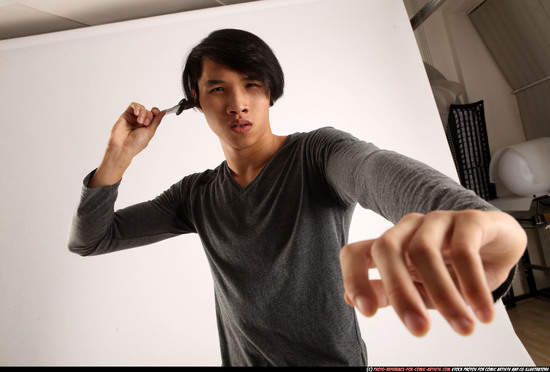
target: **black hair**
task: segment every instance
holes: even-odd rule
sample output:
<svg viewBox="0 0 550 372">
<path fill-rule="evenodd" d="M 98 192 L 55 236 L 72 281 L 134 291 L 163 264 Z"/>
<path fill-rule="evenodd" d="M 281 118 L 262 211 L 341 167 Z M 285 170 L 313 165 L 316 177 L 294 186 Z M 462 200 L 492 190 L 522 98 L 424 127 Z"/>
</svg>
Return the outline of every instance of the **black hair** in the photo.
<svg viewBox="0 0 550 372">
<path fill-rule="evenodd" d="M 267 86 L 271 105 L 283 95 L 284 85 L 284 75 L 281 67 L 271 48 L 259 37 L 249 32 L 236 29 L 221 29 L 211 33 L 196 46 L 192 49 L 187 58 L 182 77 L 183 88 L 187 99 L 200 108 L 198 81 L 202 72 L 202 62 L 204 58 L 223 65 L 235 71 L 245 74 L 252 79 L 260 81 Z M 196 98 L 192 95 L 194 90 Z"/>
</svg>

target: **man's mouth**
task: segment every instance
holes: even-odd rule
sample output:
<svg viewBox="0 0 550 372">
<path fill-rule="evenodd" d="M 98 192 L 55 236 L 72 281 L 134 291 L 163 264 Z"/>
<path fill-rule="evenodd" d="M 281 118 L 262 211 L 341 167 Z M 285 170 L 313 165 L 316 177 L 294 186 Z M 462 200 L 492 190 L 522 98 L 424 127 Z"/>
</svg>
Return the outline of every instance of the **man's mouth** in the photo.
<svg viewBox="0 0 550 372">
<path fill-rule="evenodd" d="M 240 133 L 244 133 L 251 129 L 252 125 L 252 123 L 247 120 L 239 119 L 231 122 L 231 129 L 235 132 Z"/>
</svg>

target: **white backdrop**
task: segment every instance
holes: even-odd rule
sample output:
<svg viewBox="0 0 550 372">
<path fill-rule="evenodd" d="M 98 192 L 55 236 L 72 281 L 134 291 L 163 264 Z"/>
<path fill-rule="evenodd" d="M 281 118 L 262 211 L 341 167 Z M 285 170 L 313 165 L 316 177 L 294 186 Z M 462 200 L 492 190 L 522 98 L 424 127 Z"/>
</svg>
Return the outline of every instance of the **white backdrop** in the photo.
<svg viewBox="0 0 550 372">
<path fill-rule="evenodd" d="M 272 46 L 285 71 L 287 83 L 284 97 L 272 107 L 272 129 L 279 135 L 331 125 L 350 132 L 361 138 L 424 161 L 456 179 L 455 171 L 407 15 L 401 0 L 268 0 L 250 4 L 236 5 L 0 42 L 0 128 L 1 178 L 0 189 L 0 365 L 220 365 L 211 274 L 197 236 L 183 236 L 150 246 L 87 259 L 69 253 L 66 247 L 68 227 L 80 193 L 82 178 L 99 164 L 112 124 L 131 101 L 166 108 L 181 100 L 180 77 L 185 56 L 192 46 L 214 29 L 229 27 L 251 30 Z M 435 312 L 432 331 L 421 340 L 409 335 L 391 309 L 383 309 L 373 318 L 360 320 L 371 365 L 532 365 L 532 361 L 514 333 L 503 306 L 499 302 L 496 321 L 489 325 L 479 325 L 471 337 L 456 336 Z M 167 116 L 147 150 L 135 159 L 120 188 L 118 207 L 152 198 L 186 174 L 215 167 L 224 159 L 216 137 L 210 132 L 201 114 L 190 110 L 179 116 Z M 390 225 L 370 212 L 357 209 L 350 235 L 351 241 L 376 237 Z"/>
</svg>

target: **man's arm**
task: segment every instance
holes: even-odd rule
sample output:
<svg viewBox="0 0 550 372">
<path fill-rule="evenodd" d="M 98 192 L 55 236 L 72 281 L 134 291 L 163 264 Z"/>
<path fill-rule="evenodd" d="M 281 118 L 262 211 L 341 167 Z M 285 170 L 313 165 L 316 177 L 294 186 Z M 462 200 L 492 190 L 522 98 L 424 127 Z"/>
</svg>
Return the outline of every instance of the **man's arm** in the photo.
<svg viewBox="0 0 550 372">
<path fill-rule="evenodd" d="M 332 133 L 322 151 L 327 178 L 340 198 L 347 203 L 357 202 L 366 208 L 371 209 L 395 223 L 394 227 L 378 238 L 348 245 L 341 250 L 341 258 L 346 300 L 350 305 L 355 306 L 366 316 L 372 316 L 379 307 L 391 305 L 413 334 L 422 335 L 430 329 L 427 308 L 437 308 L 459 334 L 468 334 L 473 330 L 474 318 L 468 308 L 473 310 L 480 322 L 488 322 L 493 318 L 494 308 L 492 292 L 506 281 L 526 248 L 526 234 L 514 218 L 502 212 L 446 176 L 422 163 L 393 152 L 382 150 L 345 134 Z M 369 280 L 368 268 L 378 268 L 382 281 Z"/>
<path fill-rule="evenodd" d="M 149 111 L 139 104 L 132 103 L 113 126 L 105 154 L 99 168 L 85 178 L 80 201 L 74 213 L 69 233 L 68 246 L 70 251 L 84 256 L 106 253 L 137 246 L 145 245 L 183 233 L 192 232 L 192 227 L 178 216 L 174 207 L 178 203 L 176 196 L 181 185 L 177 184 L 154 200 L 134 205 L 115 212 L 114 207 L 117 196 L 119 183 L 125 171 L 135 156 L 145 148 L 153 136 L 165 113 L 155 108 Z"/>
</svg>

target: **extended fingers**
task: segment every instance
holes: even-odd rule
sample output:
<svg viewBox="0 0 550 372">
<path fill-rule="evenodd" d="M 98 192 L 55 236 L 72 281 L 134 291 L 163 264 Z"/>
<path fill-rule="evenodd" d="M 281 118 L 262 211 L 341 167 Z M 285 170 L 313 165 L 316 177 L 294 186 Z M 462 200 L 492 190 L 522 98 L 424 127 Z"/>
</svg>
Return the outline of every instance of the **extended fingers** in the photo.
<svg viewBox="0 0 550 372">
<path fill-rule="evenodd" d="M 499 212 L 466 211 L 435 211 L 426 215 L 410 214 L 404 217 L 394 226 L 377 239 L 353 244 L 346 247 L 341 256 L 347 302 L 358 307 L 363 314 L 370 315 L 385 302 L 390 304 L 410 331 L 416 335 L 422 335 L 429 330 L 429 320 L 426 305 L 437 309 L 458 333 L 466 335 L 473 331 L 475 320 L 469 306 L 481 322 L 489 322 L 495 316 L 491 290 L 500 284 L 520 255 L 526 238 L 515 230 L 515 226 Z M 368 268 L 376 267 L 380 273 L 383 285 L 368 278 Z"/>
</svg>

